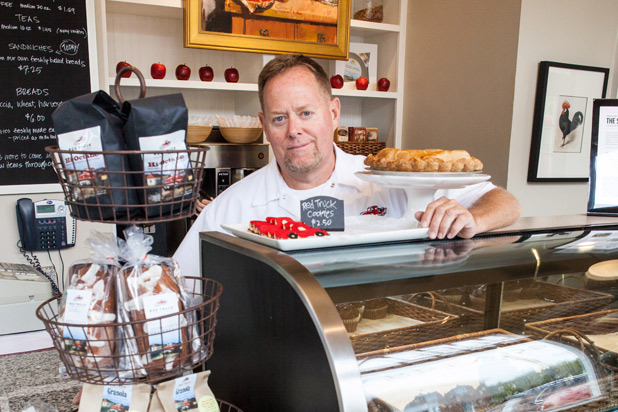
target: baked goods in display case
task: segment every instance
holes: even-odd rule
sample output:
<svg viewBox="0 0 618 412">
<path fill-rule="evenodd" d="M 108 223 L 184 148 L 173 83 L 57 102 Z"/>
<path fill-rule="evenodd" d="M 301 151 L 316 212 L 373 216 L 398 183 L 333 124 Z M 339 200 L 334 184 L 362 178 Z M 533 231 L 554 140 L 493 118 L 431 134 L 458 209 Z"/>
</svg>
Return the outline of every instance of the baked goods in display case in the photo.
<svg viewBox="0 0 618 412">
<path fill-rule="evenodd" d="M 363 302 L 365 307 L 363 317 L 369 319 L 380 319 L 385 317 L 387 313 L 388 307 L 388 303 L 386 299 L 382 298 L 368 300 Z"/>
<path fill-rule="evenodd" d="M 361 319 L 361 314 L 358 307 L 357 307 L 352 304 L 341 304 L 336 306 L 339 314 L 343 322 L 347 332 L 350 333 L 356 331 L 358 324 Z"/>
<path fill-rule="evenodd" d="M 374 155 L 370 154 L 365 160 L 365 164 L 375 170 L 413 172 L 476 172 L 482 170 L 483 164 L 479 159 L 472 156 L 465 150 L 446 150 L 436 149 L 414 150 L 407 150 L 392 148 L 384 148 Z"/>
</svg>

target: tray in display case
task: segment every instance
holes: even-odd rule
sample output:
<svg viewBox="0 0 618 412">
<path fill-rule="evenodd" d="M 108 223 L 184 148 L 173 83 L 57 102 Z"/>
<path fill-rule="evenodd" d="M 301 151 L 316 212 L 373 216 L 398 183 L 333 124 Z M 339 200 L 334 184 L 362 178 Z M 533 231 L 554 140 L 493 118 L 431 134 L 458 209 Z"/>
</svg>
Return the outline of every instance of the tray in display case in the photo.
<svg viewBox="0 0 618 412">
<path fill-rule="evenodd" d="M 553 319 L 525 324 L 525 330 L 537 337 L 544 338 L 549 334 L 566 330 L 574 331 L 589 339 L 598 349 L 611 352 L 618 354 L 618 309 L 612 309 L 603 311 Z M 575 338 L 566 337 L 569 339 L 575 340 Z"/>
<path fill-rule="evenodd" d="M 613 300 L 613 296 L 606 293 L 581 289 L 544 282 L 532 281 L 505 282 L 500 315 L 500 324 L 503 329 L 515 331 L 522 331 L 525 323 L 543 320 L 599 310 L 610 304 Z M 453 294 L 446 294 L 454 290 L 446 290 L 442 295 L 446 297 L 445 303 L 440 303 L 440 299 L 436 300 L 426 296 L 421 299 L 414 299 L 415 303 L 425 306 L 437 305 L 442 310 L 460 317 L 463 325 L 473 329 L 482 327 L 485 307 L 485 298 L 484 293 L 475 296 L 467 291 L 461 290 L 459 294 L 460 300 L 452 300 Z M 399 297 L 406 301 L 414 297 L 412 294 Z"/>
<path fill-rule="evenodd" d="M 599 384 L 599 377 L 590 359 L 582 352 L 569 346 L 550 341 L 533 341 L 523 336 L 511 334 L 499 328 L 482 332 L 459 335 L 449 338 L 418 344 L 386 349 L 357 356 L 369 411 L 400 411 L 427 410 L 453 411 L 458 410 L 501 411 L 561 410 L 567 407 L 577 407 L 577 411 L 597 410 L 587 408 L 600 402 L 608 402 L 607 388 Z"/>
<path fill-rule="evenodd" d="M 399 346 L 413 342 L 423 342 L 452 334 L 452 329 L 458 327 L 458 317 L 454 315 L 392 298 L 387 298 L 388 306 L 387 315 L 384 319 L 368 320 L 379 328 L 381 324 L 385 327 L 370 333 L 362 333 L 364 318 L 360 321 L 358 330 L 349 334 L 355 353 L 363 353 L 378 350 L 385 348 Z M 399 327 L 392 321 L 392 317 L 398 317 L 408 321 L 412 321 L 417 324 Z"/>
</svg>

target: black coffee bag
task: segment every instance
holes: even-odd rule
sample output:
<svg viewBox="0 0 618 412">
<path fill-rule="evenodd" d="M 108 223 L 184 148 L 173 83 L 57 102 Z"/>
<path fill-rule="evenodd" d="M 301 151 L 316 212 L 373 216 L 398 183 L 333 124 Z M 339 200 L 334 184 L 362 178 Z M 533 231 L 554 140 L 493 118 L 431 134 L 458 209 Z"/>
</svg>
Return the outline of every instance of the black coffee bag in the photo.
<svg viewBox="0 0 618 412">
<path fill-rule="evenodd" d="M 85 154 L 79 152 L 102 152 L 122 150 L 126 149 L 122 132 L 123 122 L 119 106 L 104 90 L 72 98 L 62 103 L 52 114 L 59 149 L 71 152 L 62 154 L 62 163 L 65 170 L 65 176 L 60 176 L 67 179 L 73 202 L 69 202 L 73 212 L 79 218 L 90 220 L 123 220 L 135 210 L 133 206 L 137 203 L 137 196 L 133 189 L 134 183 L 131 175 L 123 172 L 129 169 L 127 157 L 117 154 Z"/>
<path fill-rule="evenodd" d="M 129 149 L 152 153 L 131 156 L 130 160 L 137 187 L 137 192 L 141 203 L 145 205 L 144 212 L 150 219 L 162 218 L 178 212 L 185 211 L 191 207 L 194 187 L 194 179 L 185 141 L 188 119 L 188 111 L 181 93 L 127 101 L 123 104 L 122 113 L 128 117 L 124 127 L 124 135 Z"/>
</svg>

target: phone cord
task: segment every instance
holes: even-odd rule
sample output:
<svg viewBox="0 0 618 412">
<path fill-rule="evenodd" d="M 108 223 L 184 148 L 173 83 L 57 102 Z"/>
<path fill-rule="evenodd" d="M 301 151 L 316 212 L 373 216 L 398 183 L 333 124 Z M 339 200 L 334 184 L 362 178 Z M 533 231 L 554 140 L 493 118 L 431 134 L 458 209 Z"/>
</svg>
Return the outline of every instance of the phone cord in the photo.
<svg viewBox="0 0 618 412">
<path fill-rule="evenodd" d="M 58 287 L 54 281 L 42 268 L 40 262 L 36 256 L 34 255 L 29 256 L 23 248 L 18 244 L 19 249 L 22 254 L 34 269 L 36 270 L 46 278 L 48 279 L 51 285 L 53 295 L 56 296 L 62 295 Z"/>
</svg>

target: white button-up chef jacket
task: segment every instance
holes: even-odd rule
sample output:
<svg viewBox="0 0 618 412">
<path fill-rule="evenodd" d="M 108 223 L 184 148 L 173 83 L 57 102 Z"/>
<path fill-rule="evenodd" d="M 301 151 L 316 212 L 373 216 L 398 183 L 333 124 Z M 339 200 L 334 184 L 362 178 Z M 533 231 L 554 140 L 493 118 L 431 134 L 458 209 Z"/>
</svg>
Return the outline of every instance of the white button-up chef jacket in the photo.
<svg viewBox="0 0 618 412">
<path fill-rule="evenodd" d="M 246 223 L 248 228 L 250 220 L 263 220 L 267 217 L 289 217 L 295 220 L 300 220 L 300 201 L 315 196 L 331 196 L 344 201 L 344 211 L 346 216 L 353 216 L 361 214 L 371 207 L 386 208 L 386 217 L 400 218 L 406 210 L 407 198 L 405 190 L 388 188 L 362 180 L 356 176 L 355 172 L 365 170 L 364 160 L 366 156 L 352 155 L 344 152 L 335 145 L 336 157 L 336 166 L 329 180 L 317 188 L 306 190 L 295 190 L 288 187 L 281 175 L 275 159 L 271 160 L 268 165 L 254 172 L 231 186 L 218 196 L 201 212 L 178 248 L 173 257 L 179 263 L 182 273 L 187 276 L 200 276 L 199 233 L 206 231 L 225 231 L 220 224 Z M 444 196 L 458 201 L 462 206 L 469 208 L 483 195 L 495 187 L 491 182 L 484 182 L 459 189 L 437 190 L 434 199 Z"/>
</svg>

